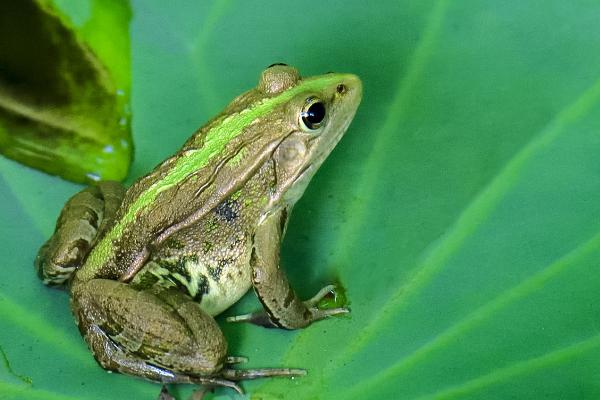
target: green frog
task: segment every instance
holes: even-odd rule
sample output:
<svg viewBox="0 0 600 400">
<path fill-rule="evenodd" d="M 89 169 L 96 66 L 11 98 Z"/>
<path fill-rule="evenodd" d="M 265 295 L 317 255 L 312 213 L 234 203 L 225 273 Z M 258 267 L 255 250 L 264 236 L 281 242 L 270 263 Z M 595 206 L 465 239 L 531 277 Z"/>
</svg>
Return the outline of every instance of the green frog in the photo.
<svg viewBox="0 0 600 400">
<path fill-rule="evenodd" d="M 349 312 L 346 308 L 318 308 L 318 302 L 334 288 L 329 284 L 308 301 L 302 301 L 293 290 L 279 264 L 279 249 L 291 211 L 312 177 L 347 129 L 361 100 L 362 86 L 359 78 L 351 74 L 330 73 L 302 79 L 297 70 L 284 64 L 274 64 L 262 72 L 257 87 L 238 96 L 216 117 L 195 132 L 177 153 L 167 159 L 127 189 L 117 182 L 103 182 L 83 190 L 69 199 L 59 216 L 54 234 L 41 248 L 35 262 L 39 276 L 47 285 L 69 286 L 71 308 L 80 331 L 97 361 L 103 368 L 164 383 L 192 383 L 230 387 L 241 392 L 237 381 L 269 376 L 292 376 L 305 374 L 305 370 L 292 368 L 240 369 L 232 365 L 245 359 L 229 355 L 225 338 L 213 317 L 221 313 L 253 288 L 265 310 L 228 319 L 232 321 L 286 329 L 299 329 L 330 316 Z"/>
</svg>

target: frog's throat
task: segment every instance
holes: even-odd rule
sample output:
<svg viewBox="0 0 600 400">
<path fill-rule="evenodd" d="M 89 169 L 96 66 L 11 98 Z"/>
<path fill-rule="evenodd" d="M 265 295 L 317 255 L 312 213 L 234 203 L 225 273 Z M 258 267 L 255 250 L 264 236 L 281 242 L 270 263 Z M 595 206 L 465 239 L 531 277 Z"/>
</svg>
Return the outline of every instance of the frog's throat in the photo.
<svg viewBox="0 0 600 400">
<path fill-rule="evenodd" d="M 222 152 L 228 143 L 240 135 L 246 127 L 258 118 L 268 114 L 278 107 L 288 102 L 300 93 L 313 91 L 317 92 L 346 79 L 351 79 L 352 75 L 331 73 L 302 80 L 298 84 L 275 96 L 263 99 L 238 113 L 222 117 L 206 134 L 203 145 L 196 149 L 189 150 L 182 154 L 162 179 L 149 187 L 134 200 L 121 218 L 98 244 L 90 254 L 86 262 L 86 270 L 93 271 L 102 265 L 107 256 L 113 252 L 112 243 L 122 235 L 127 226 L 135 222 L 140 214 L 149 207 L 160 193 L 178 184 L 205 166 Z"/>
</svg>

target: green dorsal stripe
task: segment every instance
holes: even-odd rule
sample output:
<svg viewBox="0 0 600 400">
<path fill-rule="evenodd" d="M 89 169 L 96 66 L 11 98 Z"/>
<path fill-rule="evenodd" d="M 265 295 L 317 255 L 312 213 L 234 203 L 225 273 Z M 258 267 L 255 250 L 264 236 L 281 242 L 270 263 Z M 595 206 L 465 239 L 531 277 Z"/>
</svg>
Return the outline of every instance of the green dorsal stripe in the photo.
<svg viewBox="0 0 600 400">
<path fill-rule="evenodd" d="M 221 153 L 228 143 L 242 132 L 244 128 L 258 118 L 267 114 L 277 107 L 288 102 L 300 93 L 307 91 L 317 91 L 341 81 L 347 75 L 341 74 L 329 74 L 303 80 L 300 84 L 289 89 L 276 96 L 259 101 L 240 113 L 222 117 L 212 129 L 207 133 L 204 144 L 200 149 L 188 151 L 179 157 L 164 178 L 144 191 L 139 196 L 130 206 L 126 214 L 115 225 L 97 245 L 89 255 L 84 268 L 77 274 L 83 280 L 91 278 L 99 266 L 113 255 L 112 241 L 119 238 L 127 226 L 136 220 L 136 216 L 151 205 L 160 192 L 178 184 L 207 164 Z"/>
</svg>

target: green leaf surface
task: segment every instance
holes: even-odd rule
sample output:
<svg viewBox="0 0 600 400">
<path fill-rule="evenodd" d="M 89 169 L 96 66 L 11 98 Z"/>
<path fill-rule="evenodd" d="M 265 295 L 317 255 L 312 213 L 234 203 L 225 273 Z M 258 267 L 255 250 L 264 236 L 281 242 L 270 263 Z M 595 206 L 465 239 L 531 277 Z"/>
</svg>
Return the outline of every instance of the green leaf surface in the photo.
<svg viewBox="0 0 600 400">
<path fill-rule="evenodd" d="M 351 307 L 351 315 L 323 321 L 301 331 L 288 332 L 222 323 L 233 354 L 249 356 L 249 367 L 301 366 L 309 371 L 307 377 L 244 382 L 248 399 L 481 399 L 534 398 L 589 399 L 600 398 L 600 157 L 600 3 L 593 1 L 512 2 L 428 0 L 366 3 L 357 1 L 251 2 L 149 2 L 140 0 L 132 2 L 133 101 L 136 154 L 131 181 L 177 150 L 189 134 L 240 92 L 256 84 L 261 69 L 275 62 L 288 62 L 307 76 L 332 70 L 357 73 L 364 81 L 364 100 L 347 135 L 321 169 L 295 209 L 283 247 L 283 262 L 297 291 L 308 298 L 327 282 L 341 282 Z M 99 369 L 85 347 L 69 314 L 67 294 L 41 286 L 34 274 L 31 262 L 40 244 L 48 237 L 62 204 L 78 187 L 2 159 L 0 163 L 0 216 L 3 259 L 0 283 L 0 345 L 11 367 L 0 362 L 0 399 L 155 399 L 161 386 Z M 225 315 L 255 310 L 259 305 L 251 293 Z M 222 399 L 240 398 L 230 390 L 219 389 L 207 398 Z M 172 390 L 182 400 L 192 392 L 189 386 Z"/>
</svg>

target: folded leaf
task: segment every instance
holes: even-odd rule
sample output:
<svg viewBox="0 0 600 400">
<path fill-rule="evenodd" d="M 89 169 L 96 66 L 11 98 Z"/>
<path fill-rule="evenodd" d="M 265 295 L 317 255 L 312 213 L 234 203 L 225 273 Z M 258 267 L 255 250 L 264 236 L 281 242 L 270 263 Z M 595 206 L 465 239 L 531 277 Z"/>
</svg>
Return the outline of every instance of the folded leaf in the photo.
<svg viewBox="0 0 600 400">
<path fill-rule="evenodd" d="M 102 179 L 121 180 L 126 176 L 132 155 L 129 104 L 129 48 L 128 25 L 130 12 L 126 1 L 99 2 L 87 1 L 89 15 L 77 27 L 48 0 L 24 0 L 16 2 L 0 2 L 0 152 L 6 156 L 49 173 L 59 175 L 72 181 L 87 182 Z"/>
</svg>

